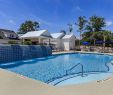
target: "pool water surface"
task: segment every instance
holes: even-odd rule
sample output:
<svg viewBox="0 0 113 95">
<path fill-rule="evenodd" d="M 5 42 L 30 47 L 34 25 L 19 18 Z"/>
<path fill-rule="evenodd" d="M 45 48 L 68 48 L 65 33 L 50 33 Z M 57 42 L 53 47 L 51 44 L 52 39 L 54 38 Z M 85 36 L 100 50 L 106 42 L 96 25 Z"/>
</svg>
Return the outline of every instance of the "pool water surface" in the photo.
<svg viewBox="0 0 113 95">
<path fill-rule="evenodd" d="M 26 76 L 30 78 L 32 78 L 36 80 L 39 80 L 46 83 L 53 85 L 60 86 L 73 84 L 77 84 L 90 82 L 104 79 L 110 77 L 113 73 L 113 66 L 111 63 L 112 59 L 113 61 L 113 56 L 108 55 L 96 54 L 85 54 L 77 53 L 74 53 L 70 54 L 62 54 L 50 56 L 42 58 L 38 58 L 34 59 L 20 61 L 8 63 L 0 64 L 0 67 L 16 73 Z"/>
</svg>

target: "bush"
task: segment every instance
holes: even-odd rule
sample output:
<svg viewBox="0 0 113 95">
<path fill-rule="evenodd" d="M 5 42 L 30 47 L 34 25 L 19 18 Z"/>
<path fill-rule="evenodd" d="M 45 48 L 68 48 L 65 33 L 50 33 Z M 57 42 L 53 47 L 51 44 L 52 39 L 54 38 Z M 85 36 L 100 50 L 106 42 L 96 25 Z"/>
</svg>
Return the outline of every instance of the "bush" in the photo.
<svg viewBox="0 0 113 95">
<path fill-rule="evenodd" d="M 8 41 L 8 44 L 18 44 L 17 41 Z"/>
<path fill-rule="evenodd" d="M 25 41 L 21 43 L 24 45 L 32 45 L 32 42 L 30 41 Z"/>
</svg>

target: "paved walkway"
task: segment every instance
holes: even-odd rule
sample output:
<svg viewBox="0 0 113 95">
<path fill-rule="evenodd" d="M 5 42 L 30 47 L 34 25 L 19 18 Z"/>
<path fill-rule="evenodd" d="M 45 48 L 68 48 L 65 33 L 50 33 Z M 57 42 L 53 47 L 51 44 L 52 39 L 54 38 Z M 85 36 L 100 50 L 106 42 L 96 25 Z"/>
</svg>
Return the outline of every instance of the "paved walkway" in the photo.
<svg viewBox="0 0 113 95">
<path fill-rule="evenodd" d="M 0 69 L 0 95 L 113 95 L 113 77 L 102 81 L 91 83 L 76 85 L 67 86 L 61 87 L 56 87 L 48 85 L 39 81 L 37 81 L 24 77 L 8 71 Z"/>
</svg>

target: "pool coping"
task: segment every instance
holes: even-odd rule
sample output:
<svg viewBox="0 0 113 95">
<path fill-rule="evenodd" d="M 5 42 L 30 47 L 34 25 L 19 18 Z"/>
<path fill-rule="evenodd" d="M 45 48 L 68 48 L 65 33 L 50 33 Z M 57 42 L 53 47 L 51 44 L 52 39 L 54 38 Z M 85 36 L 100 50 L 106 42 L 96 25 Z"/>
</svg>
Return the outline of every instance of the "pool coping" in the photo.
<svg viewBox="0 0 113 95">
<path fill-rule="evenodd" d="M 54 52 L 51 54 L 55 55 L 60 54 L 64 54 L 77 53 L 90 54 L 94 54 L 107 55 L 113 55 L 113 53 L 107 53 L 95 52 L 91 52 L 79 51 L 65 51 L 61 52 Z"/>
<path fill-rule="evenodd" d="M 107 79 L 99 81 L 97 81 L 89 83 L 82 84 L 72 85 L 57 87 L 51 86 L 36 80 L 31 79 L 20 75 L 3 69 L 0 69 L 0 95 L 38 95 L 36 94 L 41 95 L 96 95 L 94 94 L 99 95 L 113 95 L 113 89 L 112 91 L 113 85 L 113 77 L 111 77 Z M 102 54 L 113 55 L 112 53 L 105 53 L 89 52 L 85 52 L 72 51 L 68 52 L 63 52 L 53 53 L 53 55 L 55 54 L 59 54 L 76 53 L 89 53 Z"/>
</svg>

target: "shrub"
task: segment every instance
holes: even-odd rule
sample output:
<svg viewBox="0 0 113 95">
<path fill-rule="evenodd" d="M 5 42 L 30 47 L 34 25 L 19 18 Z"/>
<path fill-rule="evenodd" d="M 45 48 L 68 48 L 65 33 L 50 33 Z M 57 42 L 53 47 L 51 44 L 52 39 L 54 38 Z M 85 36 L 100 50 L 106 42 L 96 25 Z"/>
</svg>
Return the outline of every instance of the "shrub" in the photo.
<svg viewBox="0 0 113 95">
<path fill-rule="evenodd" d="M 24 45 L 32 45 L 32 42 L 30 41 L 25 41 L 21 43 Z"/>
<path fill-rule="evenodd" d="M 17 41 L 8 41 L 8 44 L 18 44 Z"/>
</svg>

